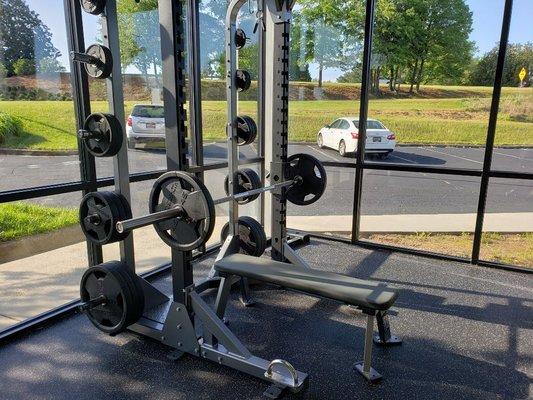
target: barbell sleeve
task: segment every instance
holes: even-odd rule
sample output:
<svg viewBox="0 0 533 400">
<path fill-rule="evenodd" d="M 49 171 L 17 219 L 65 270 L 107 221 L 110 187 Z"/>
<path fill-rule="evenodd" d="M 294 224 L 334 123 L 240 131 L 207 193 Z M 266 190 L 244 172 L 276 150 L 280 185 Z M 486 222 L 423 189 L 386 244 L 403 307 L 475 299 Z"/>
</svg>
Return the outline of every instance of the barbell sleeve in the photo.
<svg viewBox="0 0 533 400">
<path fill-rule="evenodd" d="M 174 218 L 179 217 L 184 212 L 182 207 L 177 206 L 173 208 L 142 216 L 122 221 L 116 222 L 116 229 L 118 233 L 129 232 L 136 229 Z M 268 186 L 255 189 L 218 199 L 213 201 L 215 205 L 224 203 L 229 201 L 236 200 L 273 190 L 283 187 L 290 186 L 296 183 L 296 180 L 292 180 L 278 183 Z"/>
<path fill-rule="evenodd" d="M 249 191 L 241 192 L 237 194 L 214 200 L 215 205 L 221 204 L 233 200 L 237 200 L 248 197 L 263 193 L 268 191 L 277 189 L 295 184 L 295 181 L 285 181 L 268 186 L 250 190 Z"/>
<path fill-rule="evenodd" d="M 183 211 L 181 207 L 177 207 L 161 211 L 143 216 L 122 221 L 116 222 L 116 228 L 117 232 L 122 233 L 127 232 L 159 222 L 174 218 L 180 215 Z"/>
</svg>

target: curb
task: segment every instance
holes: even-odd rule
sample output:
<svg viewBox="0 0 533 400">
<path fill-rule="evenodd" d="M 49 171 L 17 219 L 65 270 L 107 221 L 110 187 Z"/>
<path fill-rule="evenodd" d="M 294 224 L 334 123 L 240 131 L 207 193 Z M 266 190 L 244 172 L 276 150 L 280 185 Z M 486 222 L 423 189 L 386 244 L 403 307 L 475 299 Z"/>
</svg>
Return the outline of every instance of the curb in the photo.
<svg viewBox="0 0 533 400">
<path fill-rule="evenodd" d="M 51 150 L 36 150 L 20 149 L 0 148 L 0 155 L 19 155 L 42 156 L 67 156 L 78 155 L 78 150 L 59 150 L 55 151 Z"/>
<path fill-rule="evenodd" d="M 67 246 L 79 243 L 86 240 L 78 224 L 64 228 L 50 232 L 22 238 L 16 240 L 0 243 L 0 264 L 18 260 L 49 251 L 58 249 Z"/>
<path fill-rule="evenodd" d="M 69 156 L 78 155 L 78 150 L 59 150 L 55 151 L 51 150 L 36 150 L 20 149 L 0 148 L 0 155 L 18 155 L 41 156 Z M 431 144 L 409 143 L 401 143 L 396 145 L 396 147 L 423 147 L 448 148 L 462 148 L 466 149 L 469 148 L 482 149 L 486 147 L 483 145 L 459 145 Z M 503 145 L 501 146 L 494 146 L 494 149 L 533 149 L 533 145 Z M 316 142 L 300 142 L 290 142 L 289 145 L 311 145 Z M 225 139 L 224 141 L 211 141 L 204 143 L 204 146 L 209 145 L 226 143 Z"/>
</svg>

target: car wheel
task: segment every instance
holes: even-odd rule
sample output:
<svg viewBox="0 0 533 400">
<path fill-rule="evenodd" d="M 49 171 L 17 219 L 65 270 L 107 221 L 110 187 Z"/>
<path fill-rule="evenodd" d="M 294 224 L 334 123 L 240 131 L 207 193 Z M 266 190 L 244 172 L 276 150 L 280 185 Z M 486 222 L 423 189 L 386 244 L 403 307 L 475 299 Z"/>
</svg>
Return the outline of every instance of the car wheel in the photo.
<svg viewBox="0 0 533 400">
<path fill-rule="evenodd" d="M 347 156 L 346 149 L 346 145 L 344 141 L 345 140 L 341 140 L 339 144 L 339 152 L 340 156 L 345 157 Z"/>
<path fill-rule="evenodd" d="M 317 144 L 319 148 L 323 148 L 323 139 L 322 134 L 319 133 L 317 139 Z"/>
<path fill-rule="evenodd" d="M 128 140 L 127 145 L 128 149 L 135 149 L 135 144 L 132 140 Z"/>
</svg>

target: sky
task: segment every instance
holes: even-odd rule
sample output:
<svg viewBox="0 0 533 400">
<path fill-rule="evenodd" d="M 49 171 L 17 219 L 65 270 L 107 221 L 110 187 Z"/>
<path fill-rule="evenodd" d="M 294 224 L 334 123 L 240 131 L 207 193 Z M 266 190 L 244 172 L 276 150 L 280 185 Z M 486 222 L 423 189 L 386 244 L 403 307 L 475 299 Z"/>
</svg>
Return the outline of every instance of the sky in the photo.
<svg viewBox="0 0 533 400">
<path fill-rule="evenodd" d="M 476 44 L 477 50 L 476 55 L 481 55 L 493 48 L 499 38 L 500 34 L 504 0 L 465 0 L 473 13 L 473 30 L 470 37 Z M 43 21 L 50 29 L 53 35 L 53 44 L 62 52 L 61 62 L 68 68 L 69 63 L 62 0 L 25 0 L 31 9 L 38 13 Z M 513 12 L 510 35 L 510 43 L 518 43 L 533 42 L 533 0 L 514 0 Z M 97 18 L 84 13 L 84 26 L 87 45 L 94 42 L 98 34 Z M 339 70 L 331 69 L 325 71 L 324 80 L 334 81 L 340 74 Z M 311 75 L 316 78 L 316 67 L 311 65 Z"/>
</svg>

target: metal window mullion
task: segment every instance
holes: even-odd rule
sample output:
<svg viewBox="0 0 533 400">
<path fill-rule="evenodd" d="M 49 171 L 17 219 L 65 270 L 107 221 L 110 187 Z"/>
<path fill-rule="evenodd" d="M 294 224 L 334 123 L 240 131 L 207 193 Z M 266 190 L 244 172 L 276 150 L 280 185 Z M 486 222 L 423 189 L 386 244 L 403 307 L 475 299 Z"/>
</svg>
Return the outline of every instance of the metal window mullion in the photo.
<svg viewBox="0 0 533 400">
<path fill-rule="evenodd" d="M 71 81 L 71 87 L 75 112 L 77 129 L 82 129 L 86 118 L 90 115 L 91 111 L 89 87 L 87 74 L 82 70 L 83 66 L 70 59 Z M 73 51 L 83 53 L 85 49 L 82 13 L 80 2 L 74 1 L 64 0 L 64 12 L 67 31 L 67 35 L 68 49 L 69 53 Z M 82 191 L 83 195 L 97 190 L 97 177 L 95 161 L 94 157 L 89 153 L 80 139 L 78 139 L 77 143 L 80 166 L 80 177 L 85 187 Z M 103 263 L 102 247 L 86 240 L 87 248 L 88 265 L 91 266 Z"/>
<path fill-rule="evenodd" d="M 505 63 L 513 5 L 513 0 L 506 0 L 504 10 L 498 57 L 494 81 L 493 92 L 487 134 L 486 146 L 481 181 L 476 222 L 472 252 L 471 263 L 478 264 L 483 230 L 484 215 L 486 210 L 486 203 L 489 183 L 497 121 L 501 92 L 503 72 Z"/>
<path fill-rule="evenodd" d="M 354 196 L 352 222 L 352 243 L 356 243 L 359 238 L 362 189 L 363 182 L 364 162 L 368 109 L 370 79 L 372 44 L 372 39 L 374 22 L 375 0 L 367 0 L 366 4 L 364 42 L 360 104 L 357 153 L 356 164 L 354 187 Z"/>
</svg>

